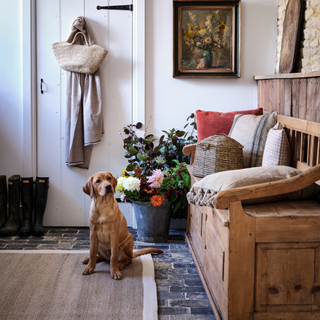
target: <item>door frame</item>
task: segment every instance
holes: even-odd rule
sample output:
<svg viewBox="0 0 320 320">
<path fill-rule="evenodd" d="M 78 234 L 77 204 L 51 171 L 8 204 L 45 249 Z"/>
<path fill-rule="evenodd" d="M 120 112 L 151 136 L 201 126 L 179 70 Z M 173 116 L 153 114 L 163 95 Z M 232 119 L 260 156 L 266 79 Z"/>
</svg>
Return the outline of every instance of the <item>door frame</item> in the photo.
<svg viewBox="0 0 320 320">
<path fill-rule="evenodd" d="M 37 168 L 37 92 L 39 85 L 36 73 L 36 0 L 25 0 L 20 2 L 22 3 L 22 59 L 23 77 L 22 76 L 23 97 L 23 175 L 35 177 L 38 173 Z M 133 84 L 132 92 L 133 102 L 132 118 L 134 123 L 141 122 L 145 124 L 145 0 L 132 0 L 134 10 L 133 11 Z"/>
</svg>

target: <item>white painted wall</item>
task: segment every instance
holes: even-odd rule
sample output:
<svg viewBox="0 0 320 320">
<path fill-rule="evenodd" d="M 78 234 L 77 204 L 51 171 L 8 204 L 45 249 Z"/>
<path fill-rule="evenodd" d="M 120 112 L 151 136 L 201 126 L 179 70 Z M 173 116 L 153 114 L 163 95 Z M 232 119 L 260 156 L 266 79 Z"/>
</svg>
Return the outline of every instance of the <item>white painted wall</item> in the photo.
<svg viewBox="0 0 320 320">
<path fill-rule="evenodd" d="M 0 20 L 1 35 L 0 68 L 0 174 L 9 177 L 14 174 L 22 174 L 23 164 L 23 145 L 22 141 L 23 125 L 22 74 L 22 41 L 21 0 L 12 0 L 8 1 L 1 1 Z"/>
<path fill-rule="evenodd" d="M 182 128 L 188 115 L 198 109 L 219 111 L 224 112 L 233 110 L 250 109 L 255 108 L 257 99 L 256 84 L 252 76 L 260 74 L 272 74 L 275 66 L 277 0 L 242 0 L 241 65 L 241 79 L 172 79 L 172 0 L 146 0 L 146 121 L 153 112 L 154 116 L 148 131 L 160 136 L 163 129 L 175 128 Z M 13 174 L 31 174 L 25 168 L 26 151 L 23 153 L 23 133 L 31 129 L 24 127 L 22 93 L 23 89 L 22 58 L 22 21 L 21 16 L 22 0 L 12 0 L 10 1 L 1 1 L 0 20 L 1 27 L 0 80 L 0 173 L 9 176 Z"/>
<path fill-rule="evenodd" d="M 197 109 L 225 112 L 229 111 L 256 108 L 257 100 L 256 82 L 252 79 L 254 75 L 263 74 L 272 74 L 275 66 L 277 7 L 277 0 L 242 0 L 242 13 L 241 22 L 242 26 L 241 39 L 241 79 L 178 79 L 172 77 L 173 57 L 172 41 L 173 37 L 172 10 L 172 0 L 146 0 L 146 120 L 154 113 L 148 132 L 161 136 L 161 130 L 176 128 L 182 129 L 186 122 L 186 118 Z"/>
</svg>

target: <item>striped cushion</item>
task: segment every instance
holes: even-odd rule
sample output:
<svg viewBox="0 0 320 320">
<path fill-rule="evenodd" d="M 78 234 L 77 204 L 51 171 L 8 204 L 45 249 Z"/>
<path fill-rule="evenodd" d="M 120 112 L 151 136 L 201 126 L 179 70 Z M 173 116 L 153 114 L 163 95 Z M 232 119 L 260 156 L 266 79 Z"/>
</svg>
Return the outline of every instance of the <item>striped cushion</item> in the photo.
<svg viewBox="0 0 320 320">
<path fill-rule="evenodd" d="M 262 166 L 262 161 L 263 153 L 269 130 L 276 124 L 277 120 L 277 112 L 272 112 L 260 116 L 252 115 L 236 115 L 234 119 L 233 124 L 229 133 L 229 136 L 237 141 L 244 146 L 243 151 L 244 168 L 255 167 Z"/>
<path fill-rule="evenodd" d="M 262 166 L 272 166 L 279 165 L 290 166 L 290 147 L 288 139 L 285 131 L 282 125 L 278 122 L 273 128 L 271 128 L 268 134 L 263 155 Z"/>
</svg>

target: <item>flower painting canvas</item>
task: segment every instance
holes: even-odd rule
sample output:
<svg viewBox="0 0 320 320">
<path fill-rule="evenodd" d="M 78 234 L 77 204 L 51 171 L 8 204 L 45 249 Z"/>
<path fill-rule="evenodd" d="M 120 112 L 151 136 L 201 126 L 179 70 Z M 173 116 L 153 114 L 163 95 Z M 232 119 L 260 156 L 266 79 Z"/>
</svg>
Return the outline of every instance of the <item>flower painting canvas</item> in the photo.
<svg viewBox="0 0 320 320">
<path fill-rule="evenodd" d="M 192 1 L 188 2 L 174 1 L 174 76 L 203 77 L 222 77 L 230 76 L 239 77 L 240 56 L 239 19 L 239 2 L 237 1 L 226 4 L 218 2 L 200 2 Z"/>
<path fill-rule="evenodd" d="M 211 68 L 231 70 L 232 64 L 232 43 L 231 39 L 232 35 L 232 11 L 223 8 L 219 10 L 182 10 L 182 35 L 183 37 L 181 55 L 181 67 L 189 70 L 198 69 L 211 69 Z"/>
</svg>

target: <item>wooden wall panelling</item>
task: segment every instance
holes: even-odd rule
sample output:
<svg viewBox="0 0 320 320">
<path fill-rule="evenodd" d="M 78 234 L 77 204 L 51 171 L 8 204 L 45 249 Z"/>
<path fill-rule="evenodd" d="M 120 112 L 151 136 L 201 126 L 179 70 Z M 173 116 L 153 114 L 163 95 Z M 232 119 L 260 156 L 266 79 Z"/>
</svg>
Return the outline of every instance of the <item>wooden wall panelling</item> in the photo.
<svg viewBox="0 0 320 320">
<path fill-rule="evenodd" d="M 268 92 L 267 88 L 268 82 L 266 81 L 259 81 L 260 88 L 259 92 L 259 96 L 258 94 L 260 100 L 258 102 L 258 106 L 262 108 L 266 111 L 268 111 L 267 106 L 266 96 L 268 95 L 267 92 Z"/>
<path fill-rule="evenodd" d="M 261 105 L 261 95 L 263 91 L 262 92 L 262 88 L 263 82 L 261 81 L 257 81 L 257 107 L 259 107 L 260 109 Z"/>
<path fill-rule="evenodd" d="M 270 112 L 273 111 L 273 80 L 267 80 L 266 83 L 265 99 L 263 103 L 263 108 L 267 110 L 266 111 Z"/>
<path fill-rule="evenodd" d="M 279 111 L 279 80 L 275 79 L 277 80 L 271 80 L 271 87 L 269 93 L 270 105 L 271 111 Z"/>
<path fill-rule="evenodd" d="M 305 120 L 306 118 L 307 99 L 307 79 L 299 79 L 299 102 L 298 107 L 299 109 L 298 118 L 303 119 Z"/>
<path fill-rule="evenodd" d="M 292 93 L 293 95 L 292 89 L 293 83 L 291 79 L 285 79 L 283 80 L 284 92 L 284 112 L 283 114 L 287 116 L 292 116 Z"/>
<path fill-rule="evenodd" d="M 276 111 L 280 114 L 297 118 L 316 122 L 320 122 L 320 77 L 305 77 L 307 78 L 289 77 L 277 78 L 273 79 L 269 77 L 264 79 L 258 79 L 258 107 L 263 108 L 265 112 L 269 112 Z"/>
<path fill-rule="evenodd" d="M 296 117 L 294 118 L 299 118 L 299 108 L 300 90 L 300 79 L 296 79 L 290 80 L 292 79 L 287 79 L 288 81 L 292 81 L 292 87 L 291 98 L 292 102 L 291 111 L 291 116 Z"/>
<path fill-rule="evenodd" d="M 288 108 L 290 110 L 287 110 L 286 98 L 285 91 L 286 87 L 285 84 L 285 80 L 281 79 L 279 79 L 277 84 L 278 96 L 276 108 L 279 113 L 280 111 L 285 115 L 290 115 L 291 111 L 291 97 L 290 100 Z M 286 113 L 289 112 L 289 114 Z M 291 89 L 290 90 L 291 92 Z"/>
<path fill-rule="evenodd" d="M 273 84 L 272 99 L 272 107 L 273 111 L 275 111 L 279 112 L 280 106 L 281 95 L 280 90 L 280 86 L 281 80 L 275 79 L 277 80 L 273 80 Z"/>
<path fill-rule="evenodd" d="M 271 90 L 269 87 L 271 86 L 272 81 L 270 80 L 266 81 L 265 80 L 264 87 L 264 94 L 263 96 L 264 100 L 262 101 L 262 105 L 263 109 L 266 109 L 266 111 L 270 112 L 271 109 L 269 105 L 269 97 Z"/>
<path fill-rule="evenodd" d="M 307 103 L 306 116 L 306 120 L 313 121 L 317 121 L 317 113 L 316 104 L 317 86 L 317 79 L 313 78 L 311 78 L 307 80 Z"/>
</svg>

